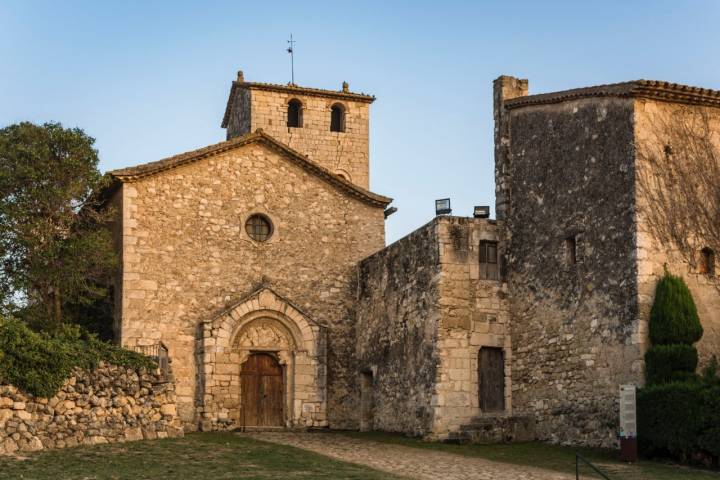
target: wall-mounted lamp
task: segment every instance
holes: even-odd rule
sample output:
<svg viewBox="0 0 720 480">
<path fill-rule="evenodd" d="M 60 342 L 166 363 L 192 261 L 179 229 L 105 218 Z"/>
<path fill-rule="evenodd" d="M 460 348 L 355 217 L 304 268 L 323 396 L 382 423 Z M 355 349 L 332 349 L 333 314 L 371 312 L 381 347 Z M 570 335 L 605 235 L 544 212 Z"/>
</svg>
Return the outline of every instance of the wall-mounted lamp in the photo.
<svg viewBox="0 0 720 480">
<path fill-rule="evenodd" d="M 391 207 L 390 207 L 385 210 L 384 211 L 384 218 L 388 218 L 391 215 L 398 211 L 397 207 L 393 207 L 395 206 Z"/>
</svg>

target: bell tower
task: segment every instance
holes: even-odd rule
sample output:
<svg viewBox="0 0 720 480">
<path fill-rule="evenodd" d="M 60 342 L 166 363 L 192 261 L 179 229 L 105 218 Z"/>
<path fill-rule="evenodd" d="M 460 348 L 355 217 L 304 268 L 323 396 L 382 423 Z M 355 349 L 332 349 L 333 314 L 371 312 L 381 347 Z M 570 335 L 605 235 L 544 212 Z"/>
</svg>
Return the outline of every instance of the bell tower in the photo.
<svg viewBox="0 0 720 480">
<path fill-rule="evenodd" d="M 222 125 L 228 140 L 244 135 L 259 129 L 307 157 L 333 173 L 365 189 L 369 188 L 369 107 L 376 97 L 360 93 L 350 92 L 348 82 L 343 82 L 340 91 L 302 87 L 292 84 L 285 85 L 250 82 L 245 81 L 242 70 L 232 85 Z"/>
</svg>

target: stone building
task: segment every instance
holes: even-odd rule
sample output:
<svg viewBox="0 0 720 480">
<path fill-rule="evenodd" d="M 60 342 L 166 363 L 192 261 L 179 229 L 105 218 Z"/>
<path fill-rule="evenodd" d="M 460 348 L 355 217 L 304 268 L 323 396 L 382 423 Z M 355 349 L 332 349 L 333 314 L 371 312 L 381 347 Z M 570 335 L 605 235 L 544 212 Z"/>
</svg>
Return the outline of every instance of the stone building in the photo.
<svg viewBox="0 0 720 480">
<path fill-rule="evenodd" d="M 241 72 L 232 85 L 223 122 L 227 141 L 155 162 L 110 172 L 115 181 L 107 196 L 118 212 L 115 229 L 122 267 L 116 282 L 116 330 L 119 341 L 128 347 L 162 343 L 168 350 L 176 383 L 178 412 L 187 429 L 281 428 L 316 427 L 387 430 L 439 439 L 486 441 L 539 439 L 587 445 L 614 445 L 618 428 L 618 386 L 643 382 L 643 354 L 647 346 L 647 321 L 655 284 L 666 263 L 689 280 L 706 332 L 699 348 L 704 362 L 718 351 L 720 340 L 719 298 L 711 274 L 694 271 L 651 237 L 643 223 L 637 181 L 643 150 L 653 148 L 657 139 L 647 134 L 658 115 L 672 118 L 674 104 L 706 109 L 720 121 L 720 93 L 665 83 L 642 81 L 528 96 L 528 81 L 502 76 L 494 83 L 497 220 L 441 216 L 386 248 L 383 225 L 391 199 L 369 191 L 369 108 L 375 97 L 350 92 L 347 83 L 338 91 L 246 82 Z"/>
<path fill-rule="evenodd" d="M 355 266 L 358 261 L 384 247 L 384 209 L 392 199 L 368 192 L 368 109 L 374 97 L 342 91 L 330 91 L 244 82 L 241 74 L 232 87 L 224 122 L 228 132 L 228 141 L 152 163 L 110 172 L 116 181 L 110 200 L 120 214 L 116 227 L 122 267 L 116 285 L 116 332 L 123 346 L 163 343 L 168 349 L 175 378 L 179 415 L 189 428 L 227 428 L 239 426 L 312 426 L 353 427 L 356 398 L 354 363 Z M 340 124 L 329 124 L 340 108 Z"/>
<path fill-rule="evenodd" d="M 720 120 L 720 92 L 657 81 L 637 81 L 528 96 L 528 81 L 502 76 L 494 83 L 497 217 L 506 223 L 507 276 L 513 344 L 512 374 L 513 408 L 535 418 L 540 439 L 605 446 L 614 445 L 618 429 L 618 387 L 625 383 L 644 384 L 644 353 L 648 346 L 648 319 L 657 281 L 664 273 L 663 265 L 688 280 L 706 333 L 698 346 L 703 361 L 720 352 L 720 299 L 712 271 L 702 272 L 678 261 L 672 250 L 653 239 L 643 218 L 643 195 L 637 179 L 645 164 L 643 150 L 664 146 L 665 138 L 653 134 L 659 116 L 667 116 L 680 107 L 705 110 L 715 121 Z M 699 238 L 698 252 L 705 246 Z"/>
</svg>

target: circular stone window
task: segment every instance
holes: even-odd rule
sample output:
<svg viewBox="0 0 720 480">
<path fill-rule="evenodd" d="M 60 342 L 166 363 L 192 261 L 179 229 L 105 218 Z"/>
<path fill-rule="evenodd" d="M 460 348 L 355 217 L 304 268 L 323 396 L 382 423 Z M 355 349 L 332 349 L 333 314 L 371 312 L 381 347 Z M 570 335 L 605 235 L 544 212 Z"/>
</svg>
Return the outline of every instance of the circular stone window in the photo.
<svg viewBox="0 0 720 480">
<path fill-rule="evenodd" d="M 266 216 L 259 214 L 252 214 L 247 220 L 245 224 L 245 229 L 248 235 L 254 240 L 261 242 L 267 241 L 273 233 L 272 223 L 270 221 Z"/>
</svg>

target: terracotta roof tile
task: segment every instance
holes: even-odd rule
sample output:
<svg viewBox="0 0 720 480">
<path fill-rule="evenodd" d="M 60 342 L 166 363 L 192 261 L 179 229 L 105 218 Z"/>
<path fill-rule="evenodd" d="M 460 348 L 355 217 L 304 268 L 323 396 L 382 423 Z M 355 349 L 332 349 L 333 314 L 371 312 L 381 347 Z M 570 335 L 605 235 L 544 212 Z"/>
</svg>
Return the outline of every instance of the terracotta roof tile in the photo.
<svg viewBox="0 0 720 480">
<path fill-rule="evenodd" d="M 549 93 L 524 96 L 505 101 L 505 108 L 512 109 L 531 105 L 548 104 L 589 97 L 612 97 L 645 98 L 669 102 L 720 107 L 720 91 L 661 81 L 645 80 L 636 80 L 625 82 L 581 88 Z"/>
</svg>

